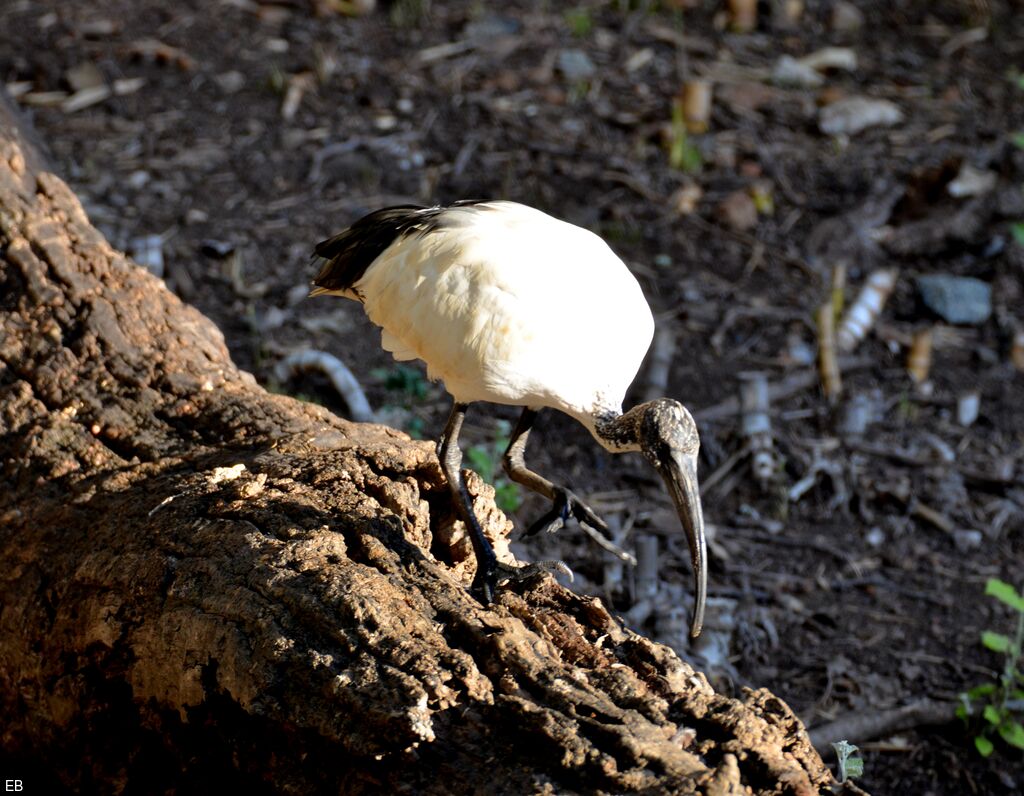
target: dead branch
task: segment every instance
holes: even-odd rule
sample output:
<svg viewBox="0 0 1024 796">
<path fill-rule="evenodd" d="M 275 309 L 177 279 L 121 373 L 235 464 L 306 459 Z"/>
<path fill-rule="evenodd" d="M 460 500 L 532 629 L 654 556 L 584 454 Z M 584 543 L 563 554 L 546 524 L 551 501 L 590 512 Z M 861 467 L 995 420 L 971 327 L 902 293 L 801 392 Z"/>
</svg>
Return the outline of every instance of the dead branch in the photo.
<svg viewBox="0 0 1024 796">
<path fill-rule="evenodd" d="M 883 711 L 874 710 L 848 714 L 839 719 L 813 728 L 809 731 L 812 743 L 825 758 L 834 755 L 831 744 L 844 739 L 855 745 L 918 727 L 948 724 L 955 720 L 956 703 L 922 700 L 902 707 Z"/>
</svg>

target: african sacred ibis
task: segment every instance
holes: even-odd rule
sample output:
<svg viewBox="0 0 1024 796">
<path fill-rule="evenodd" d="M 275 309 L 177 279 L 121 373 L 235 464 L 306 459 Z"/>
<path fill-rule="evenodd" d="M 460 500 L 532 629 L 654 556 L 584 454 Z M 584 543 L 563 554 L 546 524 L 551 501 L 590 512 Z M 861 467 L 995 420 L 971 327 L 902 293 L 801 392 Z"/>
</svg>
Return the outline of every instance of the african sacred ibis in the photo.
<svg viewBox="0 0 1024 796">
<path fill-rule="evenodd" d="M 438 452 L 458 513 L 470 531 L 478 566 L 473 588 L 487 602 L 493 598 L 500 568 L 477 520 L 462 477 L 458 438 L 468 404 L 483 401 L 524 407 L 502 461 L 508 477 L 553 501 L 553 508 L 529 530 L 557 530 L 569 516 L 607 533 L 607 526 L 576 495 L 530 470 L 523 461 L 527 438 L 539 408 L 551 407 L 578 419 L 609 452 L 640 451 L 664 479 L 688 538 L 697 590 L 690 634 L 700 633 L 706 596 L 705 535 L 697 478 L 698 433 L 689 411 L 677 401 L 660 398 L 622 413 L 622 401 L 651 343 L 654 327 L 651 311 L 634 276 L 600 237 L 524 205 L 506 201 L 462 201 L 446 207 L 393 206 L 373 212 L 314 249 L 322 262 L 311 295 L 334 294 L 361 302 L 370 320 L 382 329 L 382 345 L 398 360 L 423 359 L 430 378 L 441 379 L 455 401 Z"/>
</svg>

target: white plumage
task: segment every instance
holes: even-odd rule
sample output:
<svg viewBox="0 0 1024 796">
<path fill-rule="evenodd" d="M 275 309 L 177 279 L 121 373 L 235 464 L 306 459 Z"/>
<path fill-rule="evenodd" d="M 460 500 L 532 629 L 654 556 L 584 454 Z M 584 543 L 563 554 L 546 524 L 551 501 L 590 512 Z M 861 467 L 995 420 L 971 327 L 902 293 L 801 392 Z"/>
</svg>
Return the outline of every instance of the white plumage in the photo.
<svg viewBox="0 0 1024 796">
<path fill-rule="evenodd" d="M 311 294 L 334 294 L 361 301 L 370 320 L 382 329 L 382 345 L 399 360 L 422 359 L 431 378 L 441 379 L 455 401 L 438 451 L 456 508 L 471 532 L 478 565 L 474 588 L 487 601 L 493 598 L 501 568 L 477 520 L 463 480 L 458 437 L 468 404 L 481 401 L 525 407 L 502 462 L 509 477 L 552 500 L 554 507 L 529 530 L 556 530 L 571 516 L 583 524 L 607 532 L 607 525 L 576 495 L 530 470 L 524 462 L 525 444 L 538 409 L 552 407 L 578 419 L 609 451 L 640 451 L 664 479 L 688 537 L 697 587 L 691 634 L 700 632 L 706 592 L 704 527 L 697 484 L 698 435 L 690 413 L 676 401 L 661 398 L 622 413 L 622 401 L 650 346 L 654 329 L 651 311 L 635 278 L 605 242 L 591 232 L 512 201 L 461 202 L 449 207 L 396 206 L 371 213 L 337 236 L 319 244 L 314 252 L 324 261 Z"/>
<path fill-rule="evenodd" d="M 455 400 L 464 403 L 483 401 L 511 405 L 555 408 L 576 418 L 594 432 L 593 417 L 603 412 L 621 413 L 622 401 L 651 343 L 654 327 L 651 311 L 634 276 L 602 239 L 587 230 L 556 219 L 535 209 L 511 202 L 492 202 L 448 208 L 445 222 L 434 231 L 398 237 L 350 288 L 336 293 L 362 298 L 368 318 L 382 329 L 382 345 L 399 360 L 422 359 L 431 379 L 441 379 Z"/>
</svg>

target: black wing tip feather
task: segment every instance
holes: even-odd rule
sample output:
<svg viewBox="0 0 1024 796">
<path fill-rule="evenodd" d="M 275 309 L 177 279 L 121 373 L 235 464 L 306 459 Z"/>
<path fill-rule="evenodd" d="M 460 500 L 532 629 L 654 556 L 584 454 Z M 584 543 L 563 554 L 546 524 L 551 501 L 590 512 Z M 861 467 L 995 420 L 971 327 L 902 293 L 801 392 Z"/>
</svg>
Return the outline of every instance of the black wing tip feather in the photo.
<svg viewBox="0 0 1024 796">
<path fill-rule="evenodd" d="M 425 208 L 415 205 L 398 205 L 380 209 L 362 217 L 341 233 L 318 243 L 314 248 L 314 259 L 319 258 L 325 261 L 313 282 L 313 286 L 329 290 L 347 290 L 358 282 L 372 262 L 414 223 L 417 214 Z"/>
<path fill-rule="evenodd" d="M 447 209 L 483 204 L 482 200 L 460 200 L 448 206 L 425 207 L 411 204 L 395 205 L 379 209 L 362 217 L 341 233 L 318 243 L 314 248 L 314 261 L 319 258 L 325 261 L 313 281 L 315 287 L 330 291 L 350 290 L 362 277 L 371 264 L 396 240 L 414 230 L 425 234 L 445 226 L 442 216 Z"/>
</svg>

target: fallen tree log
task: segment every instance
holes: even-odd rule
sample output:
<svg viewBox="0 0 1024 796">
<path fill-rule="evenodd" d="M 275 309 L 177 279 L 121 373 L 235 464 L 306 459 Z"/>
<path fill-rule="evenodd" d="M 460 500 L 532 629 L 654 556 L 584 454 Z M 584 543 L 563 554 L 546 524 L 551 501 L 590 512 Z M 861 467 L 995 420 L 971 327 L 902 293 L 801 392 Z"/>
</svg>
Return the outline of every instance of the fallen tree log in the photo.
<svg viewBox="0 0 1024 796">
<path fill-rule="evenodd" d="M 749 691 L 741 701 L 722 696 L 670 650 L 626 630 L 597 599 L 576 596 L 546 577 L 502 591 L 495 605 L 484 608 L 467 594 L 474 559 L 453 513 L 432 445 L 380 426 L 348 423 L 313 405 L 266 392 L 232 364 L 218 328 L 104 241 L 64 182 L 52 175 L 0 101 L 0 549 L 0 741 L 4 755 L 75 789 L 102 792 L 209 791 L 214 783 L 271 792 L 562 793 L 816 793 L 832 779 L 791 710 L 767 691 Z M 469 475 L 477 513 L 505 560 L 511 523 L 495 508 L 489 486 Z"/>
</svg>

